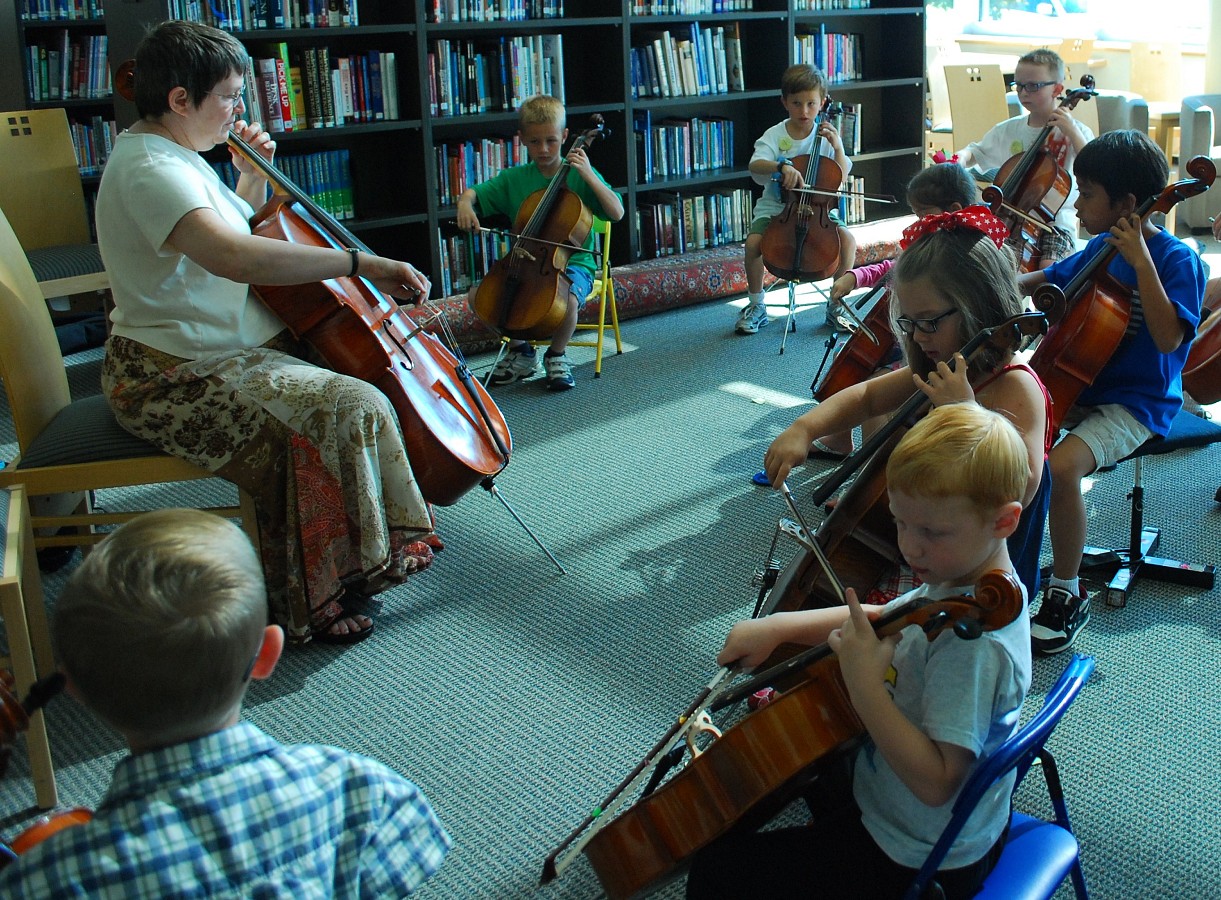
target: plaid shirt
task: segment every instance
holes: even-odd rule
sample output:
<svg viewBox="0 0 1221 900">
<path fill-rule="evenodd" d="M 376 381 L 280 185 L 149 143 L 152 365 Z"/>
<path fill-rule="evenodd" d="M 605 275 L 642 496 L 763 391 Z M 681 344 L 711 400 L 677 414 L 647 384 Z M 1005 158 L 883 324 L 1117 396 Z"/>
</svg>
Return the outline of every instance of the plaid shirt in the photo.
<svg viewBox="0 0 1221 900">
<path fill-rule="evenodd" d="M 451 842 L 419 788 L 378 762 L 334 748 L 310 745 L 281 745 L 253 725 L 244 722 L 206 737 L 120 760 L 105 799 L 89 824 L 66 829 L 38 846 L 0 873 L 0 897 L 246 897 L 250 898 L 399 897 L 409 894 L 438 869 Z"/>
</svg>

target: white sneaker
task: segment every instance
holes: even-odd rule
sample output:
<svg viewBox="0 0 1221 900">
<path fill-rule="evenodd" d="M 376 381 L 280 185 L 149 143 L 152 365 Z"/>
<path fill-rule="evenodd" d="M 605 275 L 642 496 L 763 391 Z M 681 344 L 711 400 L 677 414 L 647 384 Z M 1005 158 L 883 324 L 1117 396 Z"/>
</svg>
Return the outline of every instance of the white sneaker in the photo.
<svg viewBox="0 0 1221 900">
<path fill-rule="evenodd" d="M 497 386 L 503 386 L 530 377 L 538 372 L 540 368 L 537 352 L 533 348 L 529 348 L 529 352 L 518 350 L 511 350 L 500 360 L 493 372 L 490 383 Z"/>
<path fill-rule="evenodd" d="M 765 326 L 770 322 L 765 305 L 761 304 L 748 304 L 741 312 L 734 327 L 737 334 L 750 335 L 757 333 L 759 329 Z"/>
<path fill-rule="evenodd" d="M 575 382 L 572 375 L 569 361 L 565 355 L 554 356 L 550 355 L 544 355 L 544 361 L 546 373 L 547 388 L 552 391 L 562 391 L 575 387 Z"/>
</svg>

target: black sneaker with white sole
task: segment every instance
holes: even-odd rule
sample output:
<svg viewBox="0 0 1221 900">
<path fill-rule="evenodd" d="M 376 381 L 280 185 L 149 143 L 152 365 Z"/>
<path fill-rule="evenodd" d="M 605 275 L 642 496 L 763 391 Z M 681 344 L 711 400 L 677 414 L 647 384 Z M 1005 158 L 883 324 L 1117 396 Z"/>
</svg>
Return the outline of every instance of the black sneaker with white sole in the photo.
<svg viewBox="0 0 1221 900">
<path fill-rule="evenodd" d="M 1046 590 L 1038 612 L 1033 619 L 1031 627 L 1032 649 L 1039 655 L 1051 655 L 1067 649 L 1089 622 L 1091 616 L 1089 596 L 1074 596 L 1066 589 L 1053 586 Z"/>
</svg>

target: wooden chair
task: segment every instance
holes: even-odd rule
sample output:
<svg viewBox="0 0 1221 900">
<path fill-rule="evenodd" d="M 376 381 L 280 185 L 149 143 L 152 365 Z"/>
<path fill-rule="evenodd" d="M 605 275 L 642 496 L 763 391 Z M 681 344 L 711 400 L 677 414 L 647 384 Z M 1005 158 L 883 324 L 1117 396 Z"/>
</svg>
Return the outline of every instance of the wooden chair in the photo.
<svg viewBox="0 0 1221 900">
<path fill-rule="evenodd" d="M 1180 45 L 1173 43 L 1132 42 L 1129 50 L 1130 74 L 1130 90 L 1143 96 L 1149 103 L 1150 134 L 1162 148 L 1173 167 L 1174 154 L 1174 133 L 1178 125 L 1182 95 L 1182 58 Z"/>
<path fill-rule="evenodd" d="M 969 144 L 982 138 L 990 128 L 1009 117 L 1006 88 L 1000 65 L 948 65 L 943 68 L 951 113 L 951 124 L 955 150 L 961 150 Z"/>
<path fill-rule="evenodd" d="M 601 264 L 587 299 L 587 311 L 590 303 L 598 302 L 598 322 L 577 323 L 576 330 L 593 330 L 597 336 L 587 340 L 569 340 L 569 346 L 596 347 L 595 378 L 600 378 L 603 355 L 604 336 L 607 328 L 612 328 L 615 338 L 617 354 L 622 354 L 623 350 L 613 281 L 610 271 L 610 254 L 611 222 L 594 217 L 593 230 L 600 235 Z M 608 310 L 611 318 L 610 325 L 606 322 Z"/>
<path fill-rule="evenodd" d="M 45 299 L 109 289 L 109 282 L 96 243 L 91 241 L 89 221 L 78 167 L 65 110 L 59 108 L 0 113 L 0 205 L 26 254 Z"/>
<path fill-rule="evenodd" d="M 0 666 L 11 668 L 14 678 L 14 695 L 23 699 L 38 678 L 50 674 L 54 668 L 54 662 L 24 489 L 19 485 L 0 492 L 0 610 L 9 649 L 8 659 L 0 658 Z M 26 737 L 30 768 L 37 806 L 45 809 L 57 806 L 58 798 L 47 730 L 42 710 L 31 715 Z"/>
<path fill-rule="evenodd" d="M 93 509 L 93 492 L 99 489 L 200 480 L 215 477 L 211 472 L 163 452 L 119 426 L 104 397 L 99 394 L 72 402 L 67 377 L 48 309 L 12 228 L 0 213 L 0 377 L 6 391 L 17 436 L 19 455 L 0 470 L 0 488 L 24 483 L 28 500 L 43 495 L 84 495 L 71 513 L 63 515 L 36 515 L 30 507 L 36 547 L 89 545 L 105 537 L 94 530 L 100 525 L 118 525 L 144 511 L 108 512 Z M 239 518 L 257 549 L 258 536 L 253 499 L 239 490 L 239 505 L 208 508 L 221 515 Z M 75 529 L 75 533 L 51 534 L 64 527 Z"/>
<path fill-rule="evenodd" d="M 1093 54 L 1095 39 L 1091 38 L 1066 38 L 1054 49 L 1066 65 L 1066 84 L 1078 84 L 1081 76 L 1086 73 L 1087 66 Z"/>
</svg>

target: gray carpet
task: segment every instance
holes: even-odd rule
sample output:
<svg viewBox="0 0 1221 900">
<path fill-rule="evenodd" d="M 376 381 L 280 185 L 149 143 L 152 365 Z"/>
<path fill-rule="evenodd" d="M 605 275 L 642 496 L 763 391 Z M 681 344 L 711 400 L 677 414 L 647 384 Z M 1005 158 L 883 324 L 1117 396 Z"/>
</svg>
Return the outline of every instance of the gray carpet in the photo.
<svg viewBox="0 0 1221 900">
<path fill-rule="evenodd" d="M 804 309 L 782 357 L 778 322 L 751 339 L 732 335 L 735 305 L 712 303 L 625 323 L 630 352 L 605 359 L 602 379 L 593 380 L 592 350 L 578 357 L 577 390 L 551 396 L 536 381 L 499 389 L 495 396 L 514 432 L 516 453 L 498 483 L 507 498 L 570 572 L 562 577 L 494 498 L 477 489 L 440 515 L 439 531 L 448 545 L 432 569 L 382 598 L 376 637 L 354 648 L 310 647 L 288 653 L 271 681 L 255 684 L 246 707 L 250 719 L 281 740 L 335 743 L 380 759 L 421 784 L 456 841 L 439 875 L 420 892 L 423 897 L 596 897 L 599 885 L 583 857 L 555 884 L 536 889 L 544 857 L 640 759 L 714 672 L 713 658 L 730 624 L 749 613 L 756 597 L 750 574 L 762 564 L 782 507 L 776 495 L 749 482 L 769 441 L 799 413 L 822 350 L 821 306 Z M 1095 897 L 1221 897 L 1216 852 L 1220 846 L 1221 763 L 1214 744 L 1221 714 L 1221 683 L 1215 676 L 1221 595 L 1144 581 L 1125 610 L 1098 605 L 1078 648 L 1098 658 L 1097 673 L 1052 739 L 1081 841 L 1086 873 Z M 1162 555 L 1218 563 L 1221 509 L 1211 498 L 1221 480 L 1221 445 L 1146 460 L 1147 518 L 1164 526 Z M 71 700 L 59 699 L 47 712 L 62 801 L 87 806 L 98 801 L 121 743 Z M 1092 543 L 1115 546 L 1126 541 L 1130 465 L 1097 478 L 1087 496 Z M 0 829 L 10 834 L 28 820 L 33 796 L 20 750 L 0 788 Z M 74 388 L 97 386 L 97 351 L 70 359 Z M 1067 660 L 1036 661 L 1033 709 Z M 790 480 L 801 498 L 830 465 L 812 462 Z M 1041 811 L 1044 792 L 1033 777 L 1019 798 L 1027 809 Z M 11 425 L 0 423 L 0 459 L 13 455 Z M 179 487 L 156 494 L 166 504 L 191 502 Z M 47 590 L 54 597 L 62 579 L 50 576 Z M 125 494 L 102 499 L 121 506 Z M 209 481 L 202 491 L 227 490 Z"/>
</svg>

